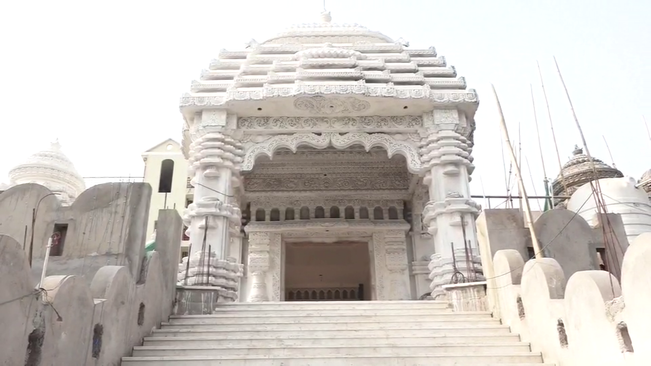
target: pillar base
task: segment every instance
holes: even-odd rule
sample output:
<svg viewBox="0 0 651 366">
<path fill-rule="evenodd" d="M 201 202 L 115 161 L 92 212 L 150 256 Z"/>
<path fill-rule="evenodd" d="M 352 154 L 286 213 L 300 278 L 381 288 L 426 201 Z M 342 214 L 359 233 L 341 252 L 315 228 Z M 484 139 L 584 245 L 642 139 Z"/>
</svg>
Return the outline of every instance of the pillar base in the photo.
<svg viewBox="0 0 651 366">
<path fill-rule="evenodd" d="M 210 287 L 219 290 L 219 298 L 228 299 L 232 301 L 218 301 L 221 302 L 229 302 L 236 301 L 238 297 L 239 287 L 239 279 L 242 275 L 243 271 L 243 265 L 236 262 L 234 258 L 222 259 L 218 259 L 216 252 L 196 252 L 189 257 L 185 257 L 179 265 L 179 270 L 177 278 L 177 285 L 182 286 L 197 286 Z"/>
<path fill-rule="evenodd" d="M 455 249 L 456 268 L 455 272 L 455 260 L 451 257 L 443 257 L 439 254 L 435 254 L 431 256 L 431 260 L 428 266 L 430 270 L 429 279 L 432 281 L 430 285 L 431 293 L 431 297 L 435 300 L 442 300 L 446 298 L 446 293 L 442 286 L 458 283 L 464 283 L 482 281 L 484 280 L 481 262 L 481 258 L 477 255 L 471 256 L 470 263 L 466 262 L 465 249 Z"/>
<path fill-rule="evenodd" d="M 453 311 L 458 312 L 469 312 L 473 311 L 478 312 L 483 311 L 487 311 L 486 286 L 486 281 L 476 282 L 454 284 L 446 285 L 442 286 L 452 307 Z"/>
</svg>

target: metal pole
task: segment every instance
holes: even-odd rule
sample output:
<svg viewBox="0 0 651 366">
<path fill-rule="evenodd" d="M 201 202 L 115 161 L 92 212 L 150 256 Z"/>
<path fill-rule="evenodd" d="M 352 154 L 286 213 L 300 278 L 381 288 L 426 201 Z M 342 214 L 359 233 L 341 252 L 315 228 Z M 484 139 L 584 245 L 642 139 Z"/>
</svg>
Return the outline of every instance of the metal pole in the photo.
<svg viewBox="0 0 651 366">
<path fill-rule="evenodd" d="M 36 289 L 38 289 L 42 288 L 43 284 L 45 278 L 51 250 L 52 246 L 52 237 L 48 238 L 48 239 L 45 256 L 41 275 L 39 283 L 37 285 Z"/>
<path fill-rule="evenodd" d="M 511 156 L 512 164 L 514 165 L 522 197 L 525 210 L 525 216 L 529 229 L 535 253 L 535 258 L 538 259 L 542 258 L 542 254 L 540 246 L 537 239 L 533 224 L 532 216 L 526 191 L 522 177 L 520 168 L 518 164 L 516 156 L 510 141 L 508 131 L 498 96 L 494 86 L 491 84 L 500 116 L 500 123 L 504 138 L 508 147 Z"/>
</svg>

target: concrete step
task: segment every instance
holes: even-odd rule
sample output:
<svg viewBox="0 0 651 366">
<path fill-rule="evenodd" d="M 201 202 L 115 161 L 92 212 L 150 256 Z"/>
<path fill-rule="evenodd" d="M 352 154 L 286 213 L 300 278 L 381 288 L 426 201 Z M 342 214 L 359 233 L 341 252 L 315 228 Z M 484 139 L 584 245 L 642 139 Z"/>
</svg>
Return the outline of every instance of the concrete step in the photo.
<svg viewBox="0 0 651 366">
<path fill-rule="evenodd" d="M 408 314 L 416 316 L 446 314 L 456 314 L 450 309 L 429 308 L 399 309 L 371 308 L 361 309 L 339 308 L 315 308 L 283 310 L 261 310 L 253 309 L 227 308 L 217 307 L 212 315 L 196 315 L 199 316 L 250 316 L 271 317 L 294 316 L 298 312 L 303 315 L 319 316 L 317 315 L 332 316 L 336 315 L 349 316 L 362 314 L 367 315 L 401 315 Z M 170 318 L 180 318 L 192 315 L 180 315 L 178 316 L 173 316 Z M 482 313 L 489 314 L 488 312 L 480 312 Z"/>
<path fill-rule="evenodd" d="M 405 337 L 390 335 L 383 337 L 371 334 L 358 337 L 341 337 L 336 334 L 316 337 L 312 334 L 300 334 L 283 337 L 277 335 L 273 338 L 266 338 L 255 335 L 255 338 L 249 337 L 236 338 L 208 337 L 145 337 L 143 346 L 193 347 L 198 344 L 207 347 L 284 347 L 307 346 L 343 346 L 353 344 L 360 346 L 373 346 L 384 347 L 396 345 L 431 346 L 454 345 L 462 344 L 467 345 L 471 344 L 479 346 L 509 343 L 519 345 L 520 341 L 519 336 L 514 334 L 496 335 L 490 337 L 482 336 L 442 336 L 432 337 L 431 335 L 419 337 Z"/>
<path fill-rule="evenodd" d="M 168 328 L 154 330 L 153 336 L 158 337 L 218 337 L 224 339 L 268 338 L 302 338 L 307 336 L 318 337 L 351 337 L 355 338 L 376 336 L 381 337 L 393 336 L 412 337 L 439 337 L 462 336 L 466 335 L 491 337 L 511 334 L 508 326 L 501 325 L 491 326 L 441 327 L 434 329 L 426 329 L 419 327 L 406 327 L 399 324 L 395 327 L 382 329 L 368 329 L 364 330 L 339 328 L 327 329 L 313 329 L 309 332 L 298 332 L 280 327 L 276 329 L 257 329 L 251 330 L 249 326 L 229 326 L 227 330 L 223 325 L 212 328 L 205 327 L 172 329 Z"/>
<path fill-rule="evenodd" d="M 318 310 L 325 310 L 329 311 L 343 309 L 370 310 L 375 309 L 408 310 L 420 309 L 423 310 L 431 310 L 436 309 L 443 310 L 450 309 L 449 303 L 440 301 L 363 301 L 331 302 L 316 301 L 312 302 L 273 302 L 251 303 L 236 303 L 220 304 L 216 310 L 236 310 L 241 311 L 252 310 L 261 311 L 266 310 L 286 312 L 288 311 L 305 310 L 317 311 Z"/>
<path fill-rule="evenodd" d="M 440 345 L 434 349 L 429 345 L 415 346 L 417 345 L 361 346 L 353 344 L 342 346 L 298 346 L 264 347 L 260 346 L 254 347 L 224 347 L 218 348 L 201 345 L 195 345 L 191 347 L 161 346 L 135 346 L 133 352 L 133 357 L 191 356 L 195 355 L 210 356 L 254 356 L 299 358 L 312 357 L 325 357 L 334 355 L 341 356 L 359 356 L 363 355 L 390 356 L 426 355 L 434 351 L 437 354 L 442 354 L 454 356 L 467 354 L 492 356 L 506 354 L 526 354 L 531 351 L 529 345 L 524 343 L 502 343 L 504 344 L 484 345 L 461 344 L 453 345 Z"/>
<path fill-rule="evenodd" d="M 233 322 L 221 324 L 213 324 L 191 323 L 179 324 L 161 323 L 163 329 L 182 329 L 193 328 L 210 329 L 228 331 L 265 331 L 282 330 L 305 331 L 332 330 L 362 330 L 385 329 L 427 329 L 434 330 L 442 328 L 454 329 L 455 328 L 464 330 L 470 328 L 493 326 L 500 326 L 499 320 L 491 320 L 457 322 L 449 321 L 426 321 L 422 322 L 414 321 L 398 321 L 390 322 L 364 321 L 332 322 L 327 321 L 298 323 L 294 322 L 273 322 L 248 324 L 248 323 Z"/>
<path fill-rule="evenodd" d="M 325 315 L 295 313 L 291 315 L 287 314 L 280 316 L 268 316 L 233 314 L 235 315 L 207 315 L 191 316 L 173 317 L 165 324 L 229 324 L 238 323 L 242 324 L 265 323 L 289 323 L 293 322 L 300 323 L 325 322 L 354 322 L 358 321 L 389 322 L 428 322 L 449 321 L 453 322 L 468 321 L 496 321 L 488 313 L 450 313 L 421 315 L 403 314 L 379 315 L 361 314 Z"/>
<path fill-rule="evenodd" d="M 161 357 L 124 357 L 121 366 L 259 366 L 369 366 L 373 365 L 384 366 L 499 366 L 507 365 L 514 366 L 553 366 L 549 364 L 542 364 L 541 354 L 519 353 L 490 356 L 469 354 L 452 356 L 433 352 L 425 355 L 393 356 L 378 356 L 374 355 L 358 356 L 348 356 L 332 355 L 324 357 L 305 357 L 300 359 L 257 356 L 189 356 Z"/>
</svg>

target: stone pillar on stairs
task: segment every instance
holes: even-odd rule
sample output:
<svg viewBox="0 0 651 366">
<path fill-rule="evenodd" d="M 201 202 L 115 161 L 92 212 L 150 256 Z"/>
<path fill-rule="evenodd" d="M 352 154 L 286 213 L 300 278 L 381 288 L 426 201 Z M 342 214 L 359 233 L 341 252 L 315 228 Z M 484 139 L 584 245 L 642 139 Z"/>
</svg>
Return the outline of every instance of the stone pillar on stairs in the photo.
<svg viewBox="0 0 651 366">
<path fill-rule="evenodd" d="M 431 257 L 429 265 L 432 297 L 445 296 L 442 286 L 451 283 L 456 268 L 464 277 L 471 277 L 475 280 L 481 280 L 481 263 L 478 251 L 475 221 L 481 207 L 470 198 L 469 184 L 470 175 L 474 169 L 471 156 L 472 148 L 471 138 L 474 127 L 473 123 L 467 120 L 464 113 L 456 109 L 438 109 L 425 115 L 423 120 L 427 135 L 421 142 L 421 160 L 426 172 L 424 182 L 429 188 L 429 200 L 423 210 L 423 221 L 433 238 L 434 253 Z M 464 241 L 470 245 L 472 253 L 467 262 Z"/>
<path fill-rule="evenodd" d="M 261 232 L 251 232 L 248 236 L 248 266 L 247 270 L 250 287 L 248 293 L 247 302 L 282 301 L 282 286 L 281 282 L 282 272 L 282 247 L 281 234 L 277 233 Z"/>
<path fill-rule="evenodd" d="M 238 235 L 241 227 L 241 213 L 235 192 L 241 184 L 240 167 L 244 155 L 243 147 L 233 135 L 236 125 L 236 116 L 228 114 L 225 110 L 210 109 L 196 113 L 190 134 L 192 140 L 189 153 L 189 160 L 191 183 L 195 187 L 193 203 L 189 205 L 184 216 L 184 223 L 189 228 L 187 232 L 190 238 L 191 246 L 189 255 L 179 267 L 179 285 L 192 285 L 213 286 L 219 289 L 233 301 L 237 299 L 239 287 L 239 278 L 242 273 L 242 264 L 230 256 L 231 238 L 233 234 Z"/>
</svg>

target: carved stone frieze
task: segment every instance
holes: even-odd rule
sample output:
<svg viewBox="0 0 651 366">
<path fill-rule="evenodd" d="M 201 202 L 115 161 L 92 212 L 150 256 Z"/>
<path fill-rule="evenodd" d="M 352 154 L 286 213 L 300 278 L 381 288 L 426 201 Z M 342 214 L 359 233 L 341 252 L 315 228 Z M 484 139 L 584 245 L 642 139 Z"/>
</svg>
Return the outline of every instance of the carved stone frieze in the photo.
<svg viewBox="0 0 651 366">
<path fill-rule="evenodd" d="M 294 107 L 298 110 L 308 112 L 315 115 L 351 114 L 364 112 L 370 108 L 370 102 L 350 96 L 348 97 L 327 97 L 318 95 L 320 96 L 306 96 L 297 98 L 294 102 Z"/>
<path fill-rule="evenodd" d="M 400 232 L 406 232 L 410 228 L 409 224 L 402 220 L 380 221 L 362 221 L 358 222 L 352 221 L 309 221 L 304 221 L 265 222 L 250 222 L 244 229 L 249 235 L 249 242 L 251 242 L 251 235 L 255 233 L 285 233 L 293 231 L 324 231 L 328 230 L 333 231 L 369 231 L 378 232 L 383 231 Z"/>
<path fill-rule="evenodd" d="M 403 99 L 427 99 L 436 105 L 477 104 L 478 100 L 477 93 L 472 89 L 460 91 L 453 91 L 431 90 L 428 85 L 423 86 L 403 87 L 397 88 L 393 86 L 370 86 L 362 84 L 350 85 L 343 84 L 335 85 L 319 85 L 297 84 L 290 87 L 281 87 L 269 85 L 257 90 L 230 90 L 223 95 L 217 96 L 197 96 L 190 94 L 183 95 L 180 101 L 181 108 L 190 107 L 210 107 L 221 106 L 230 101 L 241 101 L 262 100 L 270 98 L 289 97 L 320 94 L 329 95 L 340 95 L 353 94 L 374 97 L 389 97 Z"/>
<path fill-rule="evenodd" d="M 362 176 L 353 175 L 349 176 L 333 176 L 323 177 L 323 174 L 304 174 L 291 177 L 258 177 L 254 178 L 248 177 L 245 178 L 245 186 L 247 191 L 313 191 L 336 190 L 358 190 L 363 189 L 376 190 L 401 190 L 408 189 L 409 185 L 409 178 L 403 175 L 393 175 L 385 176 L 381 173 L 373 175 L 367 173 L 366 175 Z"/>
<path fill-rule="evenodd" d="M 400 209 L 404 209 L 404 201 L 396 199 L 392 200 L 355 199 L 299 199 L 290 196 L 282 197 L 273 197 L 266 196 L 262 197 L 256 197 L 251 200 L 251 206 L 268 209 L 277 208 L 293 208 L 298 209 L 302 207 L 306 207 L 310 208 L 319 207 L 329 208 L 335 206 L 339 207 L 343 210 L 347 206 L 357 207 L 366 207 L 370 209 L 378 206 L 383 208 L 394 207 Z M 295 216 L 299 213 L 295 211 Z"/>
<path fill-rule="evenodd" d="M 414 144 L 407 141 L 399 141 L 387 134 L 377 133 L 373 134 L 360 132 L 353 132 L 342 135 L 335 133 L 331 133 L 327 132 L 319 135 L 311 133 L 299 133 L 291 135 L 278 135 L 273 137 L 268 140 L 253 146 L 247 150 L 242 167 L 243 172 L 252 170 L 257 157 L 264 155 L 272 158 L 276 150 L 280 148 L 286 148 L 295 153 L 299 146 L 307 145 L 319 149 L 323 149 L 331 145 L 338 149 L 345 149 L 351 146 L 358 145 L 362 145 L 368 152 L 374 147 L 379 146 L 385 149 L 389 158 L 397 154 L 404 156 L 406 158 L 408 170 L 415 174 L 419 174 L 422 170 L 420 158 L 418 150 Z"/>
<path fill-rule="evenodd" d="M 422 116 L 369 116 L 357 117 L 347 116 L 345 117 L 241 117 L 238 121 L 238 128 L 245 130 L 308 130 L 312 131 L 317 130 L 345 130 L 349 129 L 360 130 L 381 130 L 398 129 L 403 130 L 408 129 L 415 130 L 422 127 Z"/>
</svg>

